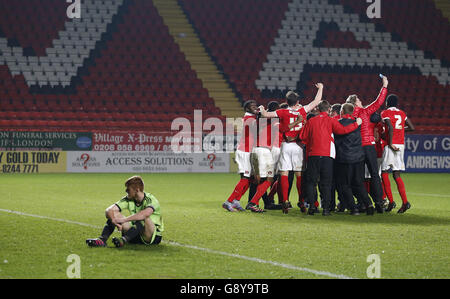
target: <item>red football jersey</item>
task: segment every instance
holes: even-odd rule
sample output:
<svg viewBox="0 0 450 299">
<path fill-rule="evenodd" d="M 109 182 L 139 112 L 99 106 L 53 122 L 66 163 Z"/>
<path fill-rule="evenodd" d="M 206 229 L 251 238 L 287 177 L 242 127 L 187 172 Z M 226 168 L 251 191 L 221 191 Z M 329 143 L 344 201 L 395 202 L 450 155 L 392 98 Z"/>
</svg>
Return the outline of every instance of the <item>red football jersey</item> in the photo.
<svg viewBox="0 0 450 299">
<path fill-rule="evenodd" d="M 303 126 L 303 123 L 301 123 L 295 127 L 289 130 L 289 124 L 290 124 L 296 121 L 299 115 L 302 115 L 303 119 L 306 120 L 307 114 L 303 106 L 301 109 L 295 110 L 291 108 L 277 110 L 276 112 L 280 121 L 280 125 L 279 129 L 283 136 L 293 139 L 297 138 Z"/>
<path fill-rule="evenodd" d="M 249 113 L 245 113 L 244 117 L 243 118 L 243 126 L 242 131 L 237 149 L 243 152 L 251 152 L 253 148 L 255 139 L 254 133 L 256 133 L 256 115 Z"/>
<path fill-rule="evenodd" d="M 404 144 L 405 138 L 404 130 L 405 126 L 405 122 L 407 118 L 406 113 L 403 111 L 394 107 L 391 107 L 381 113 L 381 117 L 384 119 L 389 119 L 392 125 L 393 129 L 393 136 L 392 143 L 395 144 Z M 387 141 L 389 137 L 390 136 L 386 136 Z M 386 131 L 387 133 L 387 129 L 386 127 Z"/>
<path fill-rule="evenodd" d="M 350 133 L 359 127 L 356 122 L 344 127 L 339 121 L 331 117 L 325 112 L 321 112 L 320 114 L 308 120 L 304 128 L 301 132 L 301 138 L 306 143 L 307 157 L 316 156 L 323 156 L 330 157 L 334 159 L 336 154 L 334 142 L 334 134 L 344 135 Z"/>
<path fill-rule="evenodd" d="M 355 107 L 353 114 L 354 118 L 361 118 L 362 120 L 361 130 L 362 144 L 363 146 L 374 145 L 375 143 L 373 132 L 373 127 L 371 127 L 370 116 L 380 108 L 385 101 L 387 94 L 387 88 L 382 88 L 376 100 L 369 105 L 363 108 Z"/>
</svg>

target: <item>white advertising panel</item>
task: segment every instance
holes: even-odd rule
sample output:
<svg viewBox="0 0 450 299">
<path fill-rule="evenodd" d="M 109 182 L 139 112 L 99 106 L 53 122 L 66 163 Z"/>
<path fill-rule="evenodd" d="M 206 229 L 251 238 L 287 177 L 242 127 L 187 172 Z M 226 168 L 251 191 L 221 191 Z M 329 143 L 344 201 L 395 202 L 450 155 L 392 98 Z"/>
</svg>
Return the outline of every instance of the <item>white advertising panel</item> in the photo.
<svg viewBox="0 0 450 299">
<path fill-rule="evenodd" d="M 188 172 L 207 173 L 224 172 L 229 172 L 230 166 L 230 155 L 226 153 L 185 153 L 177 154 L 169 152 L 147 152 L 129 151 L 125 152 L 107 151 L 72 151 L 67 153 L 67 172 L 88 173 L 127 173 L 131 172 L 140 173 L 165 173 Z"/>
</svg>

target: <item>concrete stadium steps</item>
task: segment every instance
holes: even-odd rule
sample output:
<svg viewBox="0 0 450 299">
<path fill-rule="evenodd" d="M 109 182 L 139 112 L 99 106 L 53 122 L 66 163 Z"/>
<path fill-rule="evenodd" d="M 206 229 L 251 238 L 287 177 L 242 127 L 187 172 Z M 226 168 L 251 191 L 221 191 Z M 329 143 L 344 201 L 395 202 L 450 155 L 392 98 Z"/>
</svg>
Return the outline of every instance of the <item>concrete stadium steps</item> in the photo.
<svg viewBox="0 0 450 299">
<path fill-rule="evenodd" d="M 450 21 L 450 1 L 446 0 L 434 0 L 436 7 L 436 8 L 441 10 L 443 15 Z"/>
<path fill-rule="evenodd" d="M 242 116 L 242 108 L 238 99 L 226 81 L 209 56 L 180 6 L 176 0 L 153 0 L 154 5 L 163 19 L 175 41 L 179 46 L 181 51 L 185 54 L 186 60 L 191 64 L 191 68 L 196 72 L 199 79 L 203 81 L 203 86 L 207 89 L 210 97 L 214 99 L 215 105 L 221 109 L 222 115 L 233 118 Z"/>
</svg>

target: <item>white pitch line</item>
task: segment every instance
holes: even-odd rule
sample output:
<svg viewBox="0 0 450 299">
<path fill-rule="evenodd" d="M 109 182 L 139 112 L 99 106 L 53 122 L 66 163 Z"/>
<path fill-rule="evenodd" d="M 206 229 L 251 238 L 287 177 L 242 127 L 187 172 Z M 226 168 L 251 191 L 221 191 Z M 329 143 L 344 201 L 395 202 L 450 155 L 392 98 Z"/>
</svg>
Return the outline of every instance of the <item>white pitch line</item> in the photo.
<svg viewBox="0 0 450 299">
<path fill-rule="evenodd" d="M 343 275 L 336 274 L 324 271 L 320 271 L 296 266 L 272 261 L 268 261 L 257 258 L 250 257 L 219 251 L 214 250 L 206 248 L 203 248 L 191 245 L 180 244 L 176 242 L 170 241 L 166 241 L 167 244 L 198 250 L 210 253 L 222 255 L 230 257 L 242 259 L 255 262 L 264 264 L 268 264 L 288 269 L 312 273 L 316 275 L 328 276 L 329 277 L 343 279 L 352 279 L 354 278 Z"/>
<path fill-rule="evenodd" d="M 320 271 L 312 269 L 271 261 L 263 260 L 262 259 L 224 252 L 192 245 L 181 244 L 173 241 L 167 241 L 163 240 L 163 242 L 169 245 L 192 249 L 214 254 L 246 260 L 255 262 L 263 264 L 267 264 L 287 269 L 311 273 L 316 275 L 325 276 L 333 278 L 346 279 L 355 279 L 345 275 L 336 274 L 324 271 Z M 92 228 L 101 229 L 101 227 L 90 224 L 75 221 L 64 219 L 32 214 L 16 211 L 5 209 L 0 209 L 0 212 L 2 212 L 24 216 L 37 218 L 79 225 Z"/>
<path fill-rule="evenodd" d="M 98 228 L 100 229 L 101 227 L 85 223 L 74 221 L 69 220 L 65 219 L 56 218 L 45 216 L 38 215 L 25 213 L 17 211 L 10 210 L 4 209 L 0 209 L 1 213 L 2 212 L 19 215 L 31 217 L 44 219 L 67 223 L 71 224 L 75 224 L 83 226 L 85 226 L 93 228 Z"/>
<path fill-rule="evenodd" d="M 435 194 L 421 193 L 407 192 L 407 194 L 415 195 L 420 196 L 424 196 L 437 197 L 450 198 L 450 195 L 439 194 Z"/>
</svg>

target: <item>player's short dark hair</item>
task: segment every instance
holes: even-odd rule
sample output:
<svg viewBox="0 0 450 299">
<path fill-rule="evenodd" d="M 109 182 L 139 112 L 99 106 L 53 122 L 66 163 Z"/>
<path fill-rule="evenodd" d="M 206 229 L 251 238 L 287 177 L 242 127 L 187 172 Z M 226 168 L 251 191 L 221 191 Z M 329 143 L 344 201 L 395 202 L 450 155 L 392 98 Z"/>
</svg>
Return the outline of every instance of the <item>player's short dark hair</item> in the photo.
<svg viewBox="0 0 450 299">
<path fill-rule="evenodd" d="M 356 104 L 357 96 L 358 95 L 352 94 L 354 95 L 350 95 L 346 100 L 346 103 L 350 103 L 354 105 Z"/>
<path fill-rule="evenodd" d="M 256 103 L 256 101 L 254 100 L 248 100 L 244 102 L 243 107 L 246 111 L 247 109 L 250 105 L 254 103 L 255 105 Z"/>
<path fill-rule="evenodd" d="M 308 120 L 316 116 L 318 114 L 315 114 L 311 112 L 307 114 L 307 120 Z"/>
<path fill-rule="evenodd" d="M 341 110 L 341 114 L 345 115 L 349 114 L 353 114 L 354 110 L 354 105 L 350 103 L 346 103 L 342 105 Z"/>
<path fill-rule="evenodd" d="M 281 103 L 279 107 L 280 109 L 284 109 L 289 107 L 290 106 L 286 103 Z"/>
<path fill-rule="evenodd" d="M 381 115 L 378 113 L 377 112 L 373 113 L 370 117 L 370 121 L 373 123 L 377 123 L 381 122 L 382 118 L 381 120 Z"/>
<path fill-rule="evenodd" d="M 286 95 L 286 98 L 288 106 L 291 106 L 289 107 L 296 105 L 300 98 L 299 94 L 298 94 L 293 91 L 288 91 Z"/>
<path fill-rule="evenodd" d="M 386 103 L 387 107 L 396 107 L 398 104 L 398 96 L 394 94 L 390 94 L 390 96 L 389 94 L 386 100 Z"/>
<path fill-rule="evenodd" d="M 339 114 L 340 114 L 341 109 L 342 105 L 340 104 L 333 104 L 331 107 L 331 111 L 336 113 Z"/>
<path fill-rule="evenodd" d="M 128 189 L 131 185 L 132 187 L 136 187 L 141 191 L 145 190 L 144 189 L 144 183 L 141 177 L 139 176 L 131 176 L 125 183 L 125 187 Z"/>
<path fill-rule="evenodd" d="M 277 111 L 275 110 L 279 109 L 280 106 L 278 102 L 276 101 L 272 101 L 268 103 L 267 108 L 268 106 L 268 111 L 270 112 Z"/>
<path fill-rule="evenodd" d="M 318 108 L 320 112 L 328 112 L 328 110 L 329 110 L 331 106 L 329 102 L 325 100 L 324 100 L 319 103 Z"/>
</svg>

